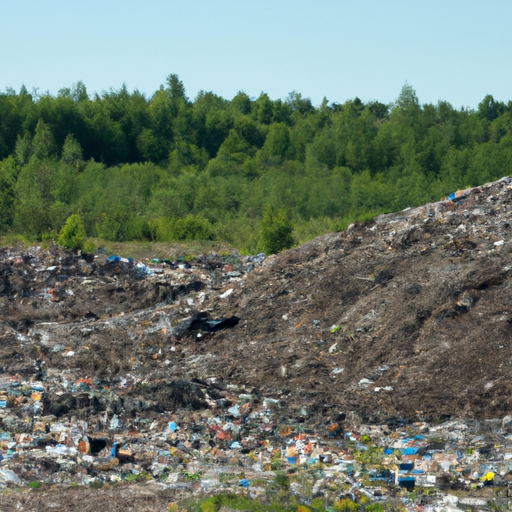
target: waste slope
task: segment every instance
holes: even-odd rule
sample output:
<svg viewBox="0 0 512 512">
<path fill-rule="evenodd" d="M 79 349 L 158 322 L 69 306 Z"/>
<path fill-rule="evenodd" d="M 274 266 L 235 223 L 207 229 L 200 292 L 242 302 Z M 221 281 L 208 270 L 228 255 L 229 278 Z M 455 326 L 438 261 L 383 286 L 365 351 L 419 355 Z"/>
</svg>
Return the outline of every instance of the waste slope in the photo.
<svg viewBox="0 0 512 512">
<path fill-rule="evenodd" d="M 225 259 L 211 255 L 190 264 L 168 265 L 149 276 L 132 263 L 111 262 L 98 254 L 92 262 L 52 248 L 48 253 L 35 247 L 26 253 L 4 250 L 0 257 L 0 377 L 19 383 L 41 381 L 46 385 L 41 414 L 95 416 L 113 408 L 109 401 L 97 397 L 85 407 L 73 393 L 88 393 L 88 382 L 122 392 L 126 403 L 115 407 L 118 415 L 126 408 L 131 416 L 185 407 L 200 409 L 229 389 L 244 389 L 258 396 L 279 399 L 282 416 L 310 423 L 319 418 L 344 416 L 362 422 L 382 422 L 394 418 L 442 419 L 451 415 L 464 418 L 496 418 L 510 414 L 512 390 L 512 279 L 512 179 L 504 178 L 497 182 L 453 194 L 447 200 L 394 214 L 380 216 L 371 222 L 352 226 L 346 231 L 328 234 L 277 256 Z M 7 392 L 4 410 L 18 410 L 20 404 Z"/>
<path fill-rule="evenodd" d="M 449 200 L 396 214 L 378 217 L 374 222 L 353 226 L 346 231 L 329 234 L 270 259 L 261 267 L 248 275 L 245 285 L 236 291 L 229 302 L 221 303 L 216 314 L 226 316 L 236 315 L 240 320 L 235 328 L 212 334 L 205 342 L 190 338 L 186 343 L 191 364 L 183 372 L 197 377 L 222 376 L 225 381 L 244 383 L 267 395 L 273 392 L 287 395 L 287 402 L 297 415 L 330 410 L 334 407 L 355 413 L 365 421 L 379 421 L 393 416 L 413 418 L 474 417 L 500 417 L 510 412 L 512 391 L 512 244 L 512 194 L 511 179 L 505 178 L 498 182 L 455 194 Z"/>
</svg>

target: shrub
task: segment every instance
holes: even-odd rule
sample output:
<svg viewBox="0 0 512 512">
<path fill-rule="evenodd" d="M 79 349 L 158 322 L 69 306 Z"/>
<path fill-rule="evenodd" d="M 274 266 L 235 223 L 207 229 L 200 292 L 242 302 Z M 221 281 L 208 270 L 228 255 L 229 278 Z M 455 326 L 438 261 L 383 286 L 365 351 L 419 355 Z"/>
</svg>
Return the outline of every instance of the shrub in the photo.
<svg viewBox="0 0 512 512">
<path fill-rule="evenodd" d="M 83 251 L 88 254 L 94 254 L 96 247 L 94 243 L 90 240 L 89 240 L 85 242 L 83 246 Z"/>
<path fill-rule="evenodd" d="M 86 238 L 87 237 L 84 225 L 79 214 L 74 214 L 69 217 L 66 222 L 59 235 L 58 242 L 61 246 L 74 250 L 82 249 Z"/>
<path fill-rule="evenodd" d="M 173 218 L 161 217 L 154 219 L 149 223 L 149 227 L 153 240 L 160 242 L 192 240 L 216 240 L 215 228 L 208 220 L 199 216 L 189 215 L 184 218 Z"/>
<path fill-rule="evenodd" d="M 294 243 L 293 232 L 293 224 L 288 218 L 285 211 L 281 209 L 276 210 L 268 206 L 265 210 L 261 223 L 261 231 L 260 246 L 264 253 L 271 254 L 275 254 L 281 251 L 292 247 Z"/>
</svg>

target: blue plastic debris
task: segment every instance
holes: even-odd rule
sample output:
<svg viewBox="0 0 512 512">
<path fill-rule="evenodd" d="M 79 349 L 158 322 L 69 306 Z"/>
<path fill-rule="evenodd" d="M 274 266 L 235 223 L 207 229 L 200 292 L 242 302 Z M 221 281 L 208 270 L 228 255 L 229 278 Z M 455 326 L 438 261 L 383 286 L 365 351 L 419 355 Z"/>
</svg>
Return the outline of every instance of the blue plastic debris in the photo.
<svg viewBox="0 0 512 512">
<path fill-rule="evenodd" d="M 414 489 L 416 480 L 415 477 L 409 476 L 405 476 L 403 477 L 398 477 L 398 485 L 401 487 L 408 489 Z"/>
<path fill-rule="evenodd" d="M 117 263 L 121 261 L 121 257 L 117 255 L 114 255 L 107 258 L 106 262 L 109 263 Z"/>
<path fill-rule="evenodd" d="M 168 427 L 170 431 L 175 432 L 176 432 L 178 428 L 177 424 L 173 421 L 171 423 L 170 421 Z"/>
<path fill-rule="evenodd" d="M 249 488 L 250 483 L 248 479 L 244 478 L 239 481 L 239 486 L 247 488 L 248 486 Z"/>
<path fill-rule="evenodd" d="M 394 450 L 391 448 L 385 448 L 384 450 L 384 454 L 387 455 L 392 455 Z"/>
<path fill-rule="evenodd" d="M 236 417 L 238 417 L 240 416 L 239 407 L 240 406 L 236 405 L 228 409 L 228 412 L 232 415 Z"/>
<path fill-rule="evenodd" d="M 419 448 L 417 447 L 408 447 L 401 450 L 404 455 L 415 455 L 419 450 Z"/>
<path fill-rule="evenodd" d="M 112 457 L 116 457 L 117 456 L 118 444 L 117 442 L 114 442 L 112 446 L 111 455 Z"/>
</svg>

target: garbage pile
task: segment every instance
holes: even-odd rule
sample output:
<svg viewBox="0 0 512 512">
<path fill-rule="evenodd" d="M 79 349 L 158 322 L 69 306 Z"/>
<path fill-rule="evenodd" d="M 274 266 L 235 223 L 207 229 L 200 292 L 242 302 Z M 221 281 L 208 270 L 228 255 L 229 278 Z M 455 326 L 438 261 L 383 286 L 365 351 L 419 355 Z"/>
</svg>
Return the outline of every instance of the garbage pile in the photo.
<svg viewBox="0 0 512 512">
<path fill-rule="evenodd" d="M 243 288 L 237 291 L 229 303 L 220 304 L 218 316 L 237 315 L 241 320 L 238 328 L 217 334 L 209 349 L 209 361 L 200 371 L 204 374 L 228 375 L 265 393 L 275 389 L 289 393 L 289 403 L 307 405 L 308 410 L 329 410 L 334 405 L 357 415 L 361 422 L 383 423 L 389 416 L 437 421 L 451 416 L 465 418 L 501 418 L 511 413 L 512 379 L 511 341 L 512 315 L 508 305 L 512 300 L 512 179 L 504 178 L 496 182 L 453 194 L 453 199 L 378 217 L 374 221 L 350 226 L 346 231 L 328 234 L 284 253 L 248 275 Z"/>
<path fill-rule="evenodd" d="M 378 217 L 372 222 L 358 224 L 272 257 L 211 254 L 194 258 L 138 262 L 115 255 L 72 255 L 58 249 L 0 250 L 0 486 L 6 490 L 90 487 L 129 485 L 179 496 L 237 491 L 269 503 L 279 494 L 312 507 L 315 499 L 333 507 L 340 499 L 365 504 L 383 501 L 431 510 L 485 507 L 507 497 L 512 479 L 511 343 L 512 317 L 508 305 L 511 301 L 512 179 L 507 179 L 456 193 L 437 203 Z"/>
<path fill-rule="evenodd" d="M 330 506 L 343 499 L 362 504 L 393 501 L 408 506 L 423 505 L 426 511 L 448 506 L 455 511 L 470 505 L 484 506 L 501 501 L 505 504 L 512 493 L 512 415 L 498 421 L 473 421 L 451 420 L 435 426 L 426 422 L 399 420 L 382 425 L 361 425 L 352 423 L 344 413 L 334 412 L 328 416 L 307 417 L 306 410 L 299 410 L 293 420 L 286 412 L 286 395 L 278 398 L 265 397 L 217 380 L 193 383 L 139 382 L 133 378 L 120 379 L 109 384 L 92 379 L 80 379 L 72 383 L 63 376 L 61 381 L 30 382 L 14 377 L 0 380 L 4 403 L 1 415 L 3 431 L 0 437 L 0 486 L 4 489 L 59 487 L 66 490 L 75 485 L 101 486 L 119 484 L 143 484 L 190 495 L 245 491 L 254 498 L 271 502 L 280 475 L 287 474 L 290 494 L 300 503 L 310 505 L 317 499 Z M 155 403 L 141 400 L 142 388 L 151 388 L 150 394 L 160 389 L 168 398 Z"/>
</svg>

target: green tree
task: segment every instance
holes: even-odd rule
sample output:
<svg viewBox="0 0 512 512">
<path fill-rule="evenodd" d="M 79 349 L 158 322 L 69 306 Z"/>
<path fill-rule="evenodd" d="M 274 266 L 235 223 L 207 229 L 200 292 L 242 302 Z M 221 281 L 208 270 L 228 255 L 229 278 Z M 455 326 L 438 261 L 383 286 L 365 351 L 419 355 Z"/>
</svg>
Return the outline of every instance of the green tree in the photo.
<svg viewBox="0 0 512 512">
<path fill-rule="evenodd" d="M 15 155 L 19 164 L 23 166 L 27 164 L 32 154 L 32 138 L 28 132 L 24 132 L 23 138 L 19 133 L 18 135 L 15 147 Z"/>
<path fill-rule="evenodd" d="M 41 119 L 39 119 L 36 128 L 35 134 L 32 143 L 33 153 L 37 158 L 41 159 L 53 156 L 56 150 L 56 146 L 54 138 L 51 130 L 49 126 Z"/>
<path fill-rule="evenodd" d="M 14 218 L 15 187 L 16 167 L 14 159 L 11 157 L 0 162 L 0 233 L 4 233 L 11 228 Z"/>
<path fill-rule="evenodd" d="M 79 214 L 73 214 L 68 218 L 59 235 L 58 242 L 60 245 L 69 249 L 76 250 L 82 249 L 87 235 L 83 224 Z"/>
<path fill-rule="evenodd" d="M 265 210 L 261 223 L 261 233 L 260 244 L 263 251 L 268 254 L 275 254 L 281 251 L 292 247 L 294 243 L 293 232 L 293 224 L 289 219 L 284 209 L 277 209 L 267 206 Z"/>
<path fill-rule="evenodd" d="M 14 224 L 19 233 L 38 238 L 56 226 L 50 210 L 53 202 L 57 175 L 57 164 L 49 159 L 39 160 L 35 155 L 30 158 L 29 163 L 22 168 L 18 176 L 15 189 L 16 193 L 16 204 Z"/>
<path fill-rule="evenodd" d="M 61 160 L 65 163 L 74 165 L 78 166 L 82 159 L 82 149 L 80 145 L 74 137 L 69 133 L 65 140 L 62 151 Z"/>
</svg>

